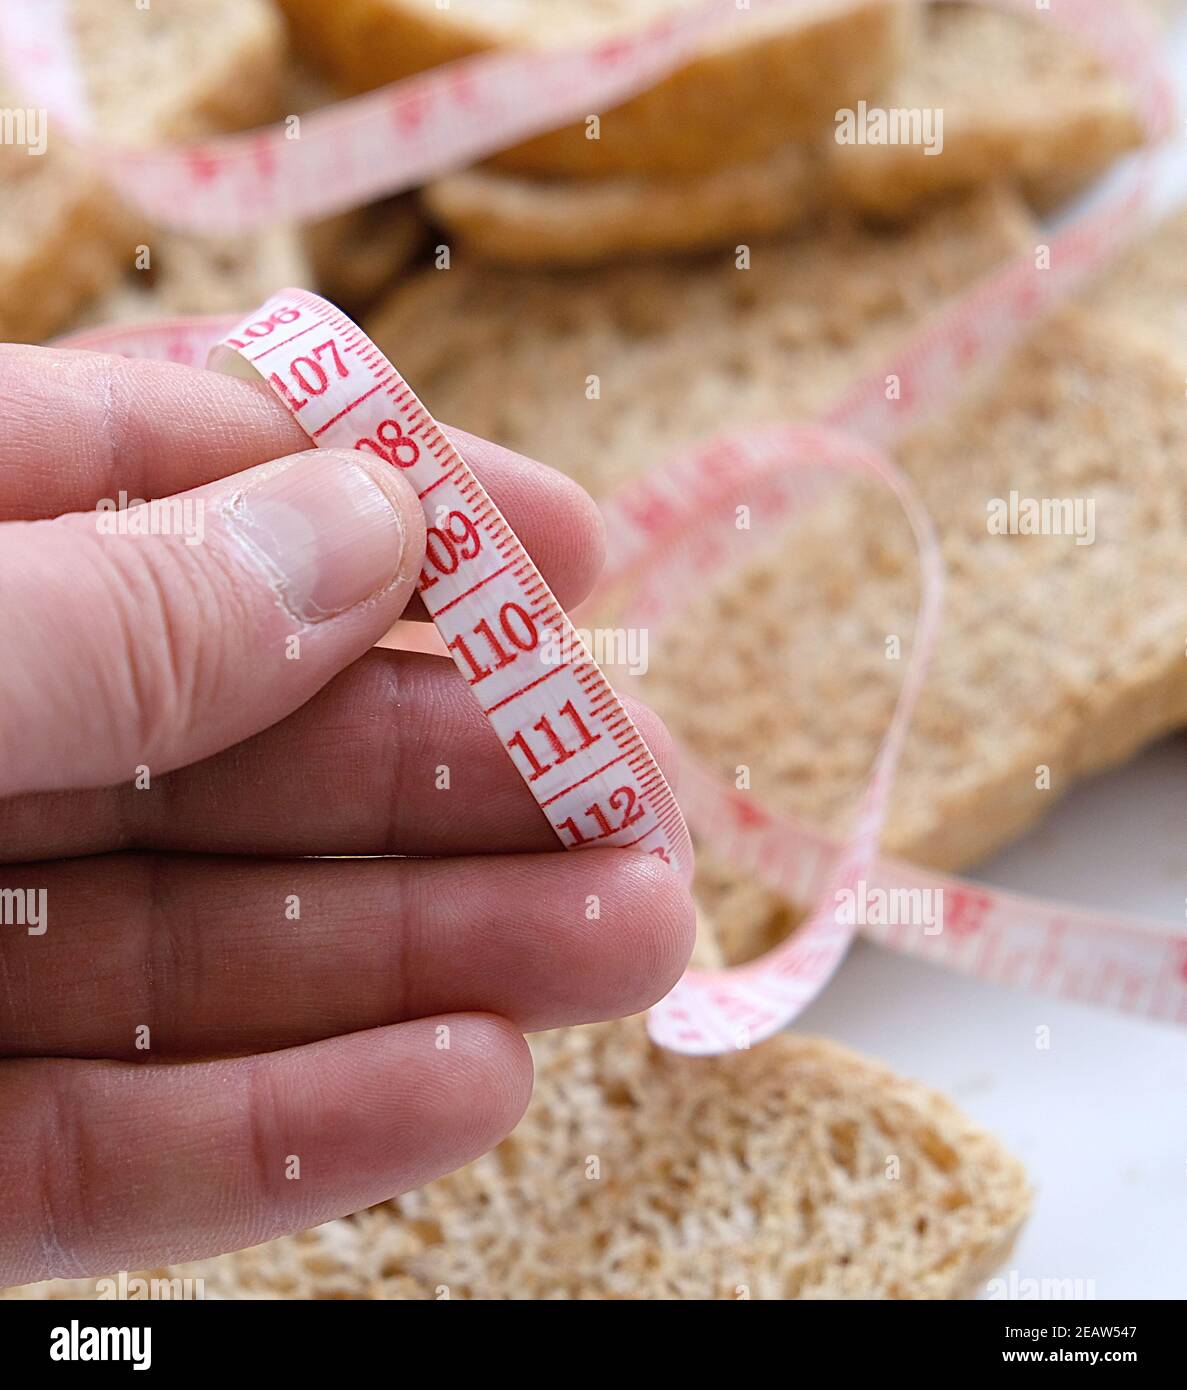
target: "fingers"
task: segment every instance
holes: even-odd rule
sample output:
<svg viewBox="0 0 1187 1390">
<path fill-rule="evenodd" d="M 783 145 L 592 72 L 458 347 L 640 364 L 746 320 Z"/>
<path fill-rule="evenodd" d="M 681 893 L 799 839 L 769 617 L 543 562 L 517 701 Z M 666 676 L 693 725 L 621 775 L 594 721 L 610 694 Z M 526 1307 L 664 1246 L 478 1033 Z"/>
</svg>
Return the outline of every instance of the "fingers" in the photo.
<svg viewBox="0 0 1187 1390">
<path fill-rule="evenodd" d="M 95 508 L 100 499 L 168 497 L 310 447 L 310 440 L 265 385 L 158 361 L 136 361 L 102 354 L 0 344 L 0 520 L 30 520 Z M 575 483 L 553 470 L 460 431 L 446 429 L 533 558 L 563 606 L 574 606 L 586 596 L 602 564 L 601 514 Z M 411 615 L 424 610 L 417 599 Z"/>
<path fill-rule="evenodd" d="M 161 774 L 229 746 L 286 716 L 371 646 L 399 614 L 411 593 L 423 556 L 423 518 L 414 492 L 398 471 L 356 453 L 320 450 L 276 461 L 185 495 L 173 512 L 152 518 L 143 507 L 126 513 L 75 514 L 40 523 L 7 522 L 0 529 L 0 649 L 5 653 L 0 673 L 0 794 L 108 784 Z"/>
<path fill-rule="evenodd" d="M 448 1016 L 342 1037 L 281 1053 L 182 1066 L 36 1060 L 0 1063 L 0 1284 L 18 1284 L 54 1276 L 94 1275 L 202 1257 L 254 1244 L 364 1208 L 422 1184 L 482 1154 L 508 1133 L 525 1109 L 531 1086 L 531 1057 L 521 1036 L 503 1020 L 479 1016 Z"/>
<path fill-rule="evenodd" d="M 128 784 L 87 792 L 62 792 L 0 800 L 0 860 L 15 862 L 139 847 L 213 853 L 286 855 L 467 854 L 556 850 L 557 837 L 449 659 L 374 650 L 363 657 L 288 719 L 226 752 L 153 781 L 147 789 Z M 638 702 L 623 696 L 624 704 L 669 780 L 675 772 L 672 742 L 659 717 Z"/>
<path fill-rule="evenodd" d="M 311 447 L 309 438 L 266 386 L 166 362 L 138 361 L 102 354 L 17 345 L 0 346 L 0 417 L 4 429 L 0 463 L 0 520 L 33 520 L 93 509 L 101 498 L 117 499 L 122 489 L 132 498 L 164 498 Z"/>
<path fill-rule="evenodd" d="M 12 1055 L 167 1059 L 272 1049 L 443 1012 L 496 1012 L 522 1029 L 548 1028 L 641 1012 L 669 991 L 686 965 L 695 932 L 692 902 L 677 876 L 652 856 L 630 851 L 601 851 L 443 860 L 265 861 L 110 856 L 8 872 L 4 885 L 45 888 L 39 934 L 15 929 L 0 934 L 0 977 L 13 982 L 0 1006 L 0 1051 Z"/>
</svg>

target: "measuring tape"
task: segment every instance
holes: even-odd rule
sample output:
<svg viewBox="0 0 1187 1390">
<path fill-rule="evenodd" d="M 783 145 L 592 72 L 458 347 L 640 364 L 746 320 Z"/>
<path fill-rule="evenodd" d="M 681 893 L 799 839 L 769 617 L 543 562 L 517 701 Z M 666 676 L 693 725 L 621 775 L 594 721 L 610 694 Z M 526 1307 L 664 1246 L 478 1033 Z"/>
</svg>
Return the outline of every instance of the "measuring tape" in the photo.
<svg viewBox="0 0 1187 1390">
<path fill-rule="evenodd" d="M 941 403 L 1132 237 L 1147 207 L 1149 162 L 1112 198 L 1050 239 L 1050 270 L 1039 276 L 1025 257 L 989 277 L 913 337 L 887 369 L 906 384 L 902 399 L 887 402 L 884 371 L 864 378 L 817 424 L 752 430 L 715 441 L 608 502 L 609 571 L 626 589 L 634 618 L 658 626 L 677 618 L 684 598 L 745 561 L 754 536 L 713 522 L 742 489 L 772 523 L 801 515 L 845 474 L 873 478 L 892 492 L 913 527 L 920 558 L 921 606 L 902 690 L 849 837 L 841 844 L 738 793 L 685 753 L 681 797 L 699 835 L 725 858 L 813 908 L 792 937 L 762 959 L 731 970 L 690 972 L 650 1014 L 654 1040 L 676 1051 L 709 1055 L 752 1044 L 784 1027 L 821 991 L 852 942 L 857 927 L 837 921 L 837 894 L 856 885 L 944 889 L 945 930 L 863 927 L 887 944 L 979 975 L 1187 1023 L 1187 943 L 1167 925 L 1036 902 L 878 858 L 877 848 L 894 772 L 938 624 L 942 566 L 929 521 L 907 481 L 879 450 Z M 420 588 L 445 644 L 564 845 L 632 844 L 691 874 L 691 845 L 676 803 L 642 741 L 524 551 L 462 460 L 395 370 L 352 322 L 311 293 L 286 290 L 242 322 L 184 320 L 75 334 L 63 344 L 201 364 L 259 373 L 316 443 L 367 450 L 406 472 L 422 499 L 431 536 Z M 613 43 L 579 51 L 483 55 L 310 115 L 300 142 L 273 128 L 172 150 L 100 152 L 115 185 L 166 225 L 228 233 L 278 218 L 322 215 L 401 188 L 631 95 L 688 59 L 737 7 L 736 0 L 712 0 Z M 1151 148 L 1170 130 L 1173 101 L 1141 25 L 1110 0 L 1053 0 L 1054 9 L 1036 13 L 1032 0 L 994 0 L 995 6 L 1059 24 L 1088 44 L 1126 85 Z M 86 137 L 85 103 L 60 0 L 10 0 L 0 15 L 33 78 Z M 754 0 L 749 9 L 808 20 L 847 8 L 847 0 Z"/>
<path fill-rule="evenodd" d="M 316 446 L 367 451 L 403 473 L 418 494 L 426 520 L 425 562 L 416 590 L 467 684 L 562 844 L 569 849 L 609 846 L 638 849 L 671 865 L 689 882 L 694 868 L 690 837 L 673 794 L 648 748 L 530 557 L 468 465 L 396 370 L 357 325 L 325 300 L 305 290 L 281 290 L 227 333 L 211 352 L 210 367 L 264 380 Z"/>
</svg>

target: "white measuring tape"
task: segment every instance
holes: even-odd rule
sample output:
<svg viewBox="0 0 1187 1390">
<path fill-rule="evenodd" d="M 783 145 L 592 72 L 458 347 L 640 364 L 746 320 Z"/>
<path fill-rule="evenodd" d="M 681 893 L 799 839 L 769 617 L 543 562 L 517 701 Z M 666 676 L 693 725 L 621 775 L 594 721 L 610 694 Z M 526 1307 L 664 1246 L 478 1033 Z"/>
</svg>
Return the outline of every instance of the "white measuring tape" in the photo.
<svg viewBox="0 0 1187 1390">
<path fill-rule="evenodd" d="M 393 366 L 357 325 L 332 305 L 305 290 L 281 290 L 228 333 L 211 353 L 210 366 L 263 379 L 317 446 L 365 450 L 402 471 L 420 498 L 427 527 L 425 563 L 416 590 L 466 682 L 562 844 L 571 849 L 605 846 L 633 848 L 658 857 L 691 881 L 693 860 L 689 835 L 672 792 L 640 735 L 530 557 L 468 465 Z"/>
</svg>

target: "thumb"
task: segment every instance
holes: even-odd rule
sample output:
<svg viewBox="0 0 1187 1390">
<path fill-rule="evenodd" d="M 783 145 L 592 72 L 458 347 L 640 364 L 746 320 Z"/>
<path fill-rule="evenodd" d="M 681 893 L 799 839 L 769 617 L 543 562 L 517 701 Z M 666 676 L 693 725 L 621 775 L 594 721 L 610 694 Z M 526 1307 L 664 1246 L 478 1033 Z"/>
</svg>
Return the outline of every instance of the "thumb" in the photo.
<svg viewBox="0 0 1187 1390">
<path fill-rule="evenodd" d="M 294 455 L 166 500 L 30 523 L 0 524 L 0 795 L 131 781 L 143 767 L 154 775 L 208 756 L 282 719 L 375 643 L 399 616 L 411 594 L 423 558 L 424 522 L 416 494 L 399 471 L 359 452 L 326 449 Z"/>
</svg>

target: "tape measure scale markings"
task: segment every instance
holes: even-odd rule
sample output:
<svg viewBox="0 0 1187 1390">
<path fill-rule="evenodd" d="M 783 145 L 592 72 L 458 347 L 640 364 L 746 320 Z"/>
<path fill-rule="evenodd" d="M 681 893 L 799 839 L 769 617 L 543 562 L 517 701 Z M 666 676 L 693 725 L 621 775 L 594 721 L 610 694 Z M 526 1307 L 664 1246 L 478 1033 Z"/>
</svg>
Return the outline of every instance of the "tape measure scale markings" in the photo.
<svg viewBox="0 0 1187 1390">
<path fill-rule="evenodd" d="M 601 846 L 633 848 L 661 859 L 691 882 L 693 862 L 691 841 L 676 800 L 646 744 L 531 559 L 468 465 L 396 370 L 356 324 L 335 307 L 308 291 L 289 288 L 271 297 L 259 311 L 235 325 L 212 351 L 209 366 L 239 375 L 259 375 L 317 446 L 366 450 L 405 473 L 421 501 L 427 527 L 425 563 L 416 589 L 456 665 L 562 844 L 570 850 Z"/>
</svg>

